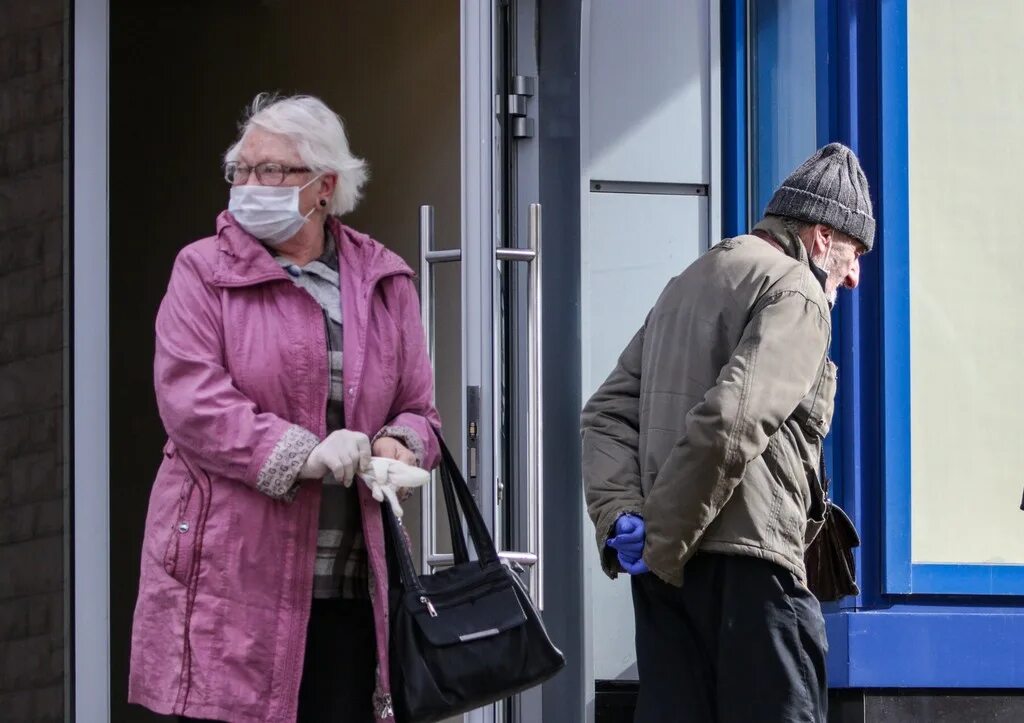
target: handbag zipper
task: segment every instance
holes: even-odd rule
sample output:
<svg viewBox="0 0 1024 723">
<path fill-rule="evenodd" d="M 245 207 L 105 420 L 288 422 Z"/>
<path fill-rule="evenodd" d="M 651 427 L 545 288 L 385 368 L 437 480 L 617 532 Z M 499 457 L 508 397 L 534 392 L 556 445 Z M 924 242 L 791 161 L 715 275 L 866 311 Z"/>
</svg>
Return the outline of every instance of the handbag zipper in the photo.
<svg viewBox="0 0 1024 723">
<path fill-rule="evenodd" d="M 507 583 L 507 579 L 503 577 L 489 579 L 475 585 L 465 586 L 452 590 L 433 591 L 431 598 L 440 600 L 441 607 L 446 607 L 472 601 L 486 595 L 496 589 L 504 587 Z"/>
<path fill-rule="evenodd" d="M 419 601 L 425 605 L 431 618 L 435 618 L 439 616 L 435 608 L 430 599 L 425 596 L 420 596 Z"/>
</svg>

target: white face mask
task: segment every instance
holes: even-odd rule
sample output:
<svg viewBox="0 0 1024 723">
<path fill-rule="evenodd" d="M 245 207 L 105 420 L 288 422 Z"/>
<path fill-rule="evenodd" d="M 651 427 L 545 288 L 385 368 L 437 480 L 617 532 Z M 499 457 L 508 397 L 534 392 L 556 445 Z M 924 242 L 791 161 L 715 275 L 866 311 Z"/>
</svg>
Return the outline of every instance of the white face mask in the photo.
<svg viewBox="0 0 1024 723">
<path fill-rule="evenodd" d="M 303 215 L 299 209 L 299 193 L 319 178 L 319 174 L 302 187 L 286 186 L 239 185 L 230 189 L 229 210 L 241 227 L 256 238 L 272 246 L 278 246 L 284 243 L 298 233 L 316 208 Z"/>
</svg>

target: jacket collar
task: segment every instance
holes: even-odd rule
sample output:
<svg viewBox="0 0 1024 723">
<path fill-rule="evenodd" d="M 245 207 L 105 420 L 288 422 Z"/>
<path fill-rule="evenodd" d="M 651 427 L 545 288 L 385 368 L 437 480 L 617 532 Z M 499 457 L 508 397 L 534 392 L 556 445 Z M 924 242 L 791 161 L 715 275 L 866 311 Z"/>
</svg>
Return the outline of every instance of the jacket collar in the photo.
<svg viewBox="0 0 1024 723">
<path fill-rule="evenodd" d="M 779 217 L 767 216 L 756 224 L 753 230 L 766 232 L 781 246 L 784 253 L 804 265 L 810 267 L 810 259 L 805 246 L 799 236 L 788 229 L 783 221 Z"/>
<path fill-rule="evenodd" d="M 804 244 L 798 235 L 787 229 L 785 224 L 780 218 L 767 216 L 755 226 L 754 230 L 769 234 L 785 253 L 807 267 L 824 292 L 827 284 L 827 273 L 815 263 L 812 262 Z M 830 308 L 834 302 L 829 302 Z"/>
<path fill-rule="evenodd" d="M 217 247 L 219 252 L 213 280 L 216 285 L 227 287 L 249 286 L 276 280 L 289 280 L 288 276 L 269 251 L 256 239 L 239 226 L 230 212 L 224 211 L 217 217 Z M 371 238 L 344 225 L 336 217 L 330 216 L 327 222 L 328 228 L 338 245 L 339 269 L 359 280 L 364 288 L 370 288 L 383 278 L 394 275 L 413 275 L 412 270 L 399 256 Z"/>
</svg>

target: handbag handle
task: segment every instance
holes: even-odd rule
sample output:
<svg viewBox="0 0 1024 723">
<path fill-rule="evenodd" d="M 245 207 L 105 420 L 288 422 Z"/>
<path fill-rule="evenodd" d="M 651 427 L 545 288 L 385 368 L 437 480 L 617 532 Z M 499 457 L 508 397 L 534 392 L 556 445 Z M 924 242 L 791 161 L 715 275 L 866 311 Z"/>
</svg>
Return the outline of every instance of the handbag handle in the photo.
<svg viewBox="0 0 1024 723">
<path fill-rule="evenodd" d="M 442 456 L 440 469 L 443 489 L 447 507 L 456 512 L 449 520 L 453 537 L 453 555 L 455 564 L 469 562 L 469 556 L 465 546 L 461 521 L 457 508 L 460 507 L 468 525 L 468 532 L 481 564 L 499 561 L 493 539 L 465 480 L 458 466 L 446 445 L 440 433 L 436 432 Z M 456 534 L 461 543 L 455 542 Z"/>
<path fill-rule="evenodd" d="M 456 495 L 448 492 L 452 485 L 448 478 L 447 465 L 442 463 L 440 473 L 444 501 L 454 559 L 469 560 L 469 555 L 461 523 L 461 515 Z"/>
<path fill-rule="evenodd" d="M 494 542 L 464 478 L 439 431 L 435 431 L 442 455 L 439 469 L 452 538 L 454 564 L 469 562 L 469 554 L 466 546 L 462 522 L 462 514 L 466 519 L 470 538 L 478 555 L 478 562 L 482 565 L 499 562 Z M 381 506 L 398 560 L 403 584 L 410 590 L 423 593 L 406 540 L 401 523 L 386 504 Z"/>
</svg>

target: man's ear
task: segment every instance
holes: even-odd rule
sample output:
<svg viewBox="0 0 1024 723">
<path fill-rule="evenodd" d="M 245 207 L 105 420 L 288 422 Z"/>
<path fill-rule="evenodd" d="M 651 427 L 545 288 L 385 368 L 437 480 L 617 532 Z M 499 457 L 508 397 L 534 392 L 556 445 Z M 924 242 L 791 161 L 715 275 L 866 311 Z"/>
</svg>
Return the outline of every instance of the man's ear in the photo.
<svg viewBox="0 0 1024 723">
<path fill-rule="evenodd" d="M 812 257 L 819 258 L 824 255 L 835 241 L 835 234 L 834 229 L 826 225 L 820 224 L 815 224 L 812 230 L 813 237 L 812 250 Z"/>
</svg>

